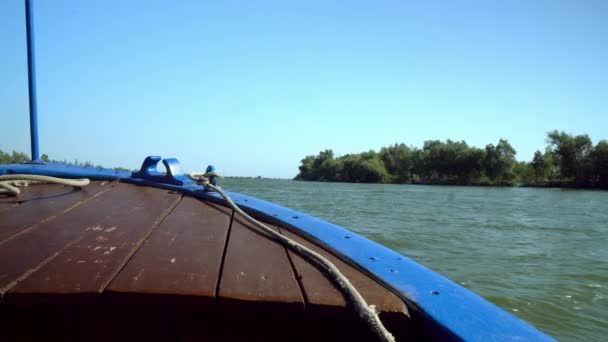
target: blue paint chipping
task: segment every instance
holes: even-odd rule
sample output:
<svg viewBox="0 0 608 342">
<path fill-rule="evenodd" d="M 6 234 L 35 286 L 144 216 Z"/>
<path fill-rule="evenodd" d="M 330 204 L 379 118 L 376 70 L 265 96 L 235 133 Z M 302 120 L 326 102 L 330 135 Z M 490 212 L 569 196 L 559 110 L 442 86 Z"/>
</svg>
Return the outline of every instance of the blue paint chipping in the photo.
<svg viewBox="0 0 608 342">
<path fill-rule="evenodd" d="M 226 193 L 247 212 L 263 219 L 292 227 L 301 234 L 318 242 L 395 291 L 414 308 L 413 312 L 430 331 L 432 337 L 443 339 L 460 339 L 468 341 L 553 341 L 552 338 L 459 285 L 404 256 L 390 249 L 353 232 L 315 217 L 256 198 L 232 192 Z M 71 178 L 110 179 L 118 179 L 125 182 L 179 191 L 191 196 L 220 203 L 225 201 L 216 193 L 206 192 L 203 187 L 195 184 L 183 174 L 176 159 L 164 159 L 163 163 L 167 170 L 166 174 L 160 174 L 156 168 L 161 157 L 147 157 L 140 171 L 134 173 L 96 168 L 71 166 L 63 164 L 22 164 L 0 165 L 0 174 L 13 174 L 18 173 L 47 175 Z"/>
</svg>

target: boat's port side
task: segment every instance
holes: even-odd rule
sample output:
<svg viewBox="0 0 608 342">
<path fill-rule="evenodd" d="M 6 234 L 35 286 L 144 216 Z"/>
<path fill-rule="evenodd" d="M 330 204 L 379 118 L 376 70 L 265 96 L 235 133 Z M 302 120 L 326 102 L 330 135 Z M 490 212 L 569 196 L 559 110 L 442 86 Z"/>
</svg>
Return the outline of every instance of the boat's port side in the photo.
<svg viewBox="0 0 608 342">
<path fill-rule="evenodd" d="M 337 288 L 318 270 L 301 257 L 270 239 L 229 208 L 173 191 L 112 181 L 95 181 L 80 190 L 61 185 L 40 184 L 26 187 L 19 197 L 0 196 L 0 340 L 196 340 L 374 340 L 375 336 L 360 320 Z M 351 281 L 369 303 L 375 305 L 385 325 L 400 340 L 419 340 L 425 335 L 413 324 L 407 307 L 400 298 L 358 270 L 287 228 L 270 224 L 272 228 L 328 257 Z"/>
</svg>

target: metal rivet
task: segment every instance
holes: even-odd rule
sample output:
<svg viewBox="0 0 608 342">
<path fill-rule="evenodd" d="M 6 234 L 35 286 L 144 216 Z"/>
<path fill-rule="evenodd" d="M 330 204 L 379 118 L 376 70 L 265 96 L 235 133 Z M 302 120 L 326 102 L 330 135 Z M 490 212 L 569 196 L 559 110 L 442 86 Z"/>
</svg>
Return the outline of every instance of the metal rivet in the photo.
<svg viewBox="0 0 608 342">
<path fill-rule="evenodd" d="M 431 294 L 435 295 L 439 295 L 439 291 L 433 290 L 432 289 Z"/>
<path fill-rule="evenodd" d="M 388 270 L 393 273 L 396 272 L 396 271 L 397 270 L 393 269 Z"/>
<path fill-rule="evenodd" d="M 370 260 L 374 261 L 377 260 L 375 257 L 370 257 Z"/>
<path fill-rule="evenodd" d="M 350 236 L 344 236 L 345 239 L 350 239 Z"/>
</svg>

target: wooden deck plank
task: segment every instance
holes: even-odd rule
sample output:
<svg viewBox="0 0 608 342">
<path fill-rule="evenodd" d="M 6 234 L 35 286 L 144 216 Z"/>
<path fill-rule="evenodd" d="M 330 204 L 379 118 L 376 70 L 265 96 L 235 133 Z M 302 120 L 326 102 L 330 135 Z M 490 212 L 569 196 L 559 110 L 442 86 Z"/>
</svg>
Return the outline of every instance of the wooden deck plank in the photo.
<svg viewBox="0 0 608 342">
<path fill-rule="evenodd" d="M 112 302 L 134 303 L 136 301 L 149 304 L 170 302 L 174 304 L 179 300 L 192 304 L 215 299 L 221 264 L 231 218 L 232 211 L 224 207 L 206 203 L 191 197 L 184 197 L 180 203 L 156 230 L 154 233 L 106 289 L 104 295 Z"/>
<path fill-rule="evenodd" d="M 240 305 L 239 309 L 256 308 L 264 307 L 264 309 L 298 311 L 303 310 L 303 300 L 301 291 L 295 278 L 293 270 L 284 247 L 262 235 L 258 230 L 245 222 L 240 215 L 235 214 L 233 220 L 225 256 L 218 295 L 220 302 L 226 305 L 230 303 Z"/>
<path fill-rule="evenodd" d="M 0 203 L 23 203 L 32 200 L 43 200 L 66 194 L 71 192 L 76 189 L 73 187 L 59 184 L 45 183 L 34 183 L 27 186 L 22 186 L 18 187 L 22 192 L 17 196 L 5 194 L 0 194 Z M 106 184 L 109 181 L 105 181 Z"/>
<path fill-rule="evenodd" d="M 18 206 L 19 205 L 18 203 L 8 202 L 0 202 L 0 212 L 7 211 Z"/>
<path fill-rule="evenodd" d="M 182 195 L 170 194 L 164 190 L 125 184 L 118 185 L 55 219 L 44 223 L 0 245 L 0 295 L 4 292 L 3 300 L 20 299 L 26 300 L 28 295 L 74 293 L 81 295 L 98 291 L 100 286 L 111 279 L 124 259 L 157 220 Z"/>
<path fill-rule="evenodd" d="M 11 195 L 10 195 L 6 192 L 0 192 L 0 212 L 2 212 L 13 208 L 19 205 L 19 201 L 18 200 L 17 201 L 15 196 Z"/>
<path fill-rule="evenodd" d="M 113 186 L 113 183 L 105 181 L 101 182 L 93 182 L 87 186 L 81 189 L 57 184 L 38 184 L 23 188 L 21 194 L 17 197 L 5 197 L 0 199 L 2 206 L 15 205 L 22 203 L 9 210 L 4 210 L 0 209 L 0 244 L 7 239 L 40 223 L 52 219 L 77 206 L 88 200 L 93 196 Z"/>
<path fill-rule="evenodd" d="M 380 312 L 402 313 L 404 315 L 409 316 L 407 308 L 401 299 L 391 292 L 383 287 L 373 280 L 327 251 L 295 234 L 284 228 L 279 228 L 282 234 L 312 249 L 321 254 L 334 263 L 343 274 L 348 277 L 351 282 L 366 300 L 368 304 L 375 305 L 377 310 Z M 344 297 L 335 285 L 320 271 L 306 260 L 290 250 L 289 254 L 295 269 L 300 278 L 307 300 L 307 310 L 313 310 L 332 311 L 338 313 L 347 307 Z"/>
<path fill-rule="evenodd" d="M 34 226 L 11 239 L 0 242 L 0 296 L 14 282 L 32 270 L 47 259 L 51 257 L 67 244 L 82 236 L 86 228 L 79 219 L 83 216 L 90 220 L 99 219 L 108 214 L 98 209 L 101 206 L 111 209 L 120 207 L 118 201 L 126 195 L 122 192 L 113 187 L 79 205 L 77 210 L 70 210 L 61 215 Z"/>
<path fill-rule="evenodd" d="M 154 230 L 173 209 L 181 199 L 181 194 L 148 187 L 140 187 L 123 183 L 116 186 L 116 190 L 125 192 L 126 196 L 116 204 L 121 206 L 110 211 L 103 207 L 97 207 L 101 211 L 106 211 L 106 215 L 100 219 L 90 220 L 85 216 L 77 218 L 86 231 L 83 238 L 66 247 L 54 258 L 34 272 L 6 293 L 7 301 L 14 303 L 82 303 L 96 300 L 101 292 Z"/>
<path fill-rule="evenodd" d="M 317 245 L 295 234 L 287 229 L 281 227 L 280 230 L 282 234 L 316 251 L 330 260 L 346 276 L 365 299 L 368 304 L 375 306 L 384 325 L 394 336 L 398 340 L 407 340 L 416 339 L 415 328 L 410 318 L 409 312 L 404 302 L 398 297 L 363 273 Z M 357 319 L 356 324 L 362 324 L 355 316 L 354 310 L 345 301 L 344 297 L 334 284 L 329 280 L 316 268 L 297 254 L 289 251 L 295 270 L 299 277 L 307 301 L 306 306 L 307 311 L 315 315 L 327 316 L 339 319 Z"/>
</svg>

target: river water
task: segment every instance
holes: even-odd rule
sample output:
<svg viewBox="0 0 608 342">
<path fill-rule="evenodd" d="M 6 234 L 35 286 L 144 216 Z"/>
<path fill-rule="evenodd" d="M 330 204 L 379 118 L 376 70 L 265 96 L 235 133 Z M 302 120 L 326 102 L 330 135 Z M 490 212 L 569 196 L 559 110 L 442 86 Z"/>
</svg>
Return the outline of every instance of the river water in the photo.
<svg viewBox="0 0 608 342">
<path fill-rule="evenodd" d="M 364 184 L 301 182 L 286 180 L 224 179 L 221 185 L 226 189 L 264 199 L 323 219 L 352 230 L 393 249 L 409 257 L 473 291 L 507 311 L 527 321 L 551 336 L 564 341 L 577 341 L 608 340 L 608 192 L 550 189 Z"/>
</svg>

